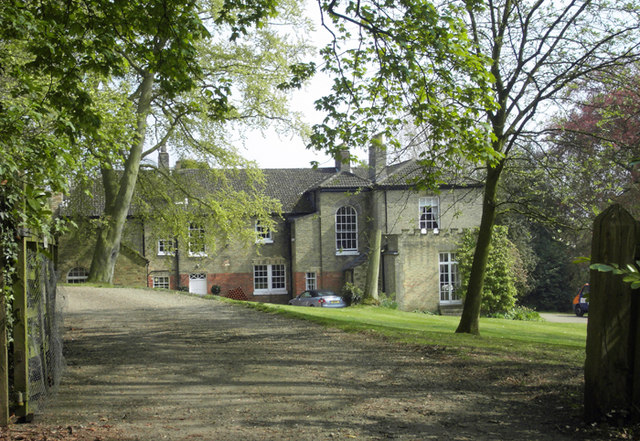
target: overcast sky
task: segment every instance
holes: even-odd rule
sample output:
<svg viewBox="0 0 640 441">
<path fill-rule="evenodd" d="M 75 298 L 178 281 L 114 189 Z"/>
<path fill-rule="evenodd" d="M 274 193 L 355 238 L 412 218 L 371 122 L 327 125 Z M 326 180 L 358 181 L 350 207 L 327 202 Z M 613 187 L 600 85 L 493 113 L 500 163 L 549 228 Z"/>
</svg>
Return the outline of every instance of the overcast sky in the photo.
<svg viewBox="0 0 640 441">
<path fill-rule="evenodd" d="M 304 141 L 298 136 L 279 136 L 273 131 L 263 134 L 256 131 L 247 141 L 245 147 L 239 146 L 244 157 L 256 161 L 261 168 L 304 168 L 309 167 L 312 161 L 317 161 L 320 166 L 331 166 L 335 163 L 333 159 L 322 153 L 306 149 Z M 309 84 L 293 94 L 291 102 L 291 110 L 301 112 L 305 115 L 305 120 L 310 126 L 322 122 L 324 115 L 314 110 L 314 102 L 328 92 L 331 86 L 330 79 L 322 75 L 316 75 Z M 315 23 L 316 30 L 313 36 L 318 50 L 328 42 L 330 37 L 327 31 L 321 28 L 318 6 L 316 0 L 306 0 L 307 6 L 307 16 Z M 316 59 L 316 64 L 320 63 Z"/>
</svg>

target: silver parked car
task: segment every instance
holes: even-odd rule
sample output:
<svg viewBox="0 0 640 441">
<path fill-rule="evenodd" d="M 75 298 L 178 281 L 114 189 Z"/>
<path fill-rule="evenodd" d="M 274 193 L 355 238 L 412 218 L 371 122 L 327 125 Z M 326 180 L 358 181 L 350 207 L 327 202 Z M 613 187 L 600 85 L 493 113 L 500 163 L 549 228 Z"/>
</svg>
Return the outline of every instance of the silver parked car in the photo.
<svg viewBox="0 0 640 441">
<path fill-rule="evenodd" d="M 343 298 L 328 290 L 308 290 L 310 291 L 305 291 L 289 301 L 289 305 L 302 306 L 336 308 L 347 307 L 346 303 Z"/>
</svg>

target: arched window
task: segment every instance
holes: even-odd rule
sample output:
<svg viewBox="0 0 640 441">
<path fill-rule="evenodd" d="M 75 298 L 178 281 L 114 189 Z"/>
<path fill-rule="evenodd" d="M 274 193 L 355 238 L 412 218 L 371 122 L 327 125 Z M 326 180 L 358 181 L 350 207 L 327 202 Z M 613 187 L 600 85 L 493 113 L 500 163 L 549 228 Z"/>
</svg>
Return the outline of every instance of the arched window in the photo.
<svg viewBox="0 0 640 441">
<path fill-rule="evenodd" d="M 336 254 L 353 254 L 357 253 L 358 247 L 357 232 L 357 212 L 352 206 L 343 206 L 338 209 L 336 213 L 335 230 L 336 228 Z"/>
<path fill-rule="evenodd" d="M 67 275 L 67 283 L 74 284 L 83 283 L 87 280 L 88 276 L 88 271 L 83 267 L 75 267 L 70 270 Z"/>
</svg>

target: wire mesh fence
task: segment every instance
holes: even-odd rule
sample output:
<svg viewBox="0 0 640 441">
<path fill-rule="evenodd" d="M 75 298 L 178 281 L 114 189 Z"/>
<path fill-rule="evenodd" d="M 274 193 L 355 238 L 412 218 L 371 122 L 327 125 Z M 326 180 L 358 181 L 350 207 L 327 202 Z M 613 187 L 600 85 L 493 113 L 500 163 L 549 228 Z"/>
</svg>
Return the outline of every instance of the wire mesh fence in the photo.
<svg viewBox="0 0 640 441">
<path fill-rule="evenodd" d="M 61 325 L 62 314 L 57 297 L 56 282 L 53 254 L 53 247 L 34 241 L 26 241 L 23 251 L 25 274 L 24 288 L 26 304 L 25 317 L 18 317 L 17 322 L 25 321 L 26 325 L 26 342 L 21 342 L 14 337 L 14 347 L 25 345 L 27 383 L 21 386 L 15 385 L 18 405 L 24 408 L 23 413 L 34 413 L 41 412 L 47 399 L 52 395 L 59 383 L 63 367 Z M 17 295 L 15 301 L 21 301 Z M 19 311 L 25 308 L 15 308 Z"/>
</svg>

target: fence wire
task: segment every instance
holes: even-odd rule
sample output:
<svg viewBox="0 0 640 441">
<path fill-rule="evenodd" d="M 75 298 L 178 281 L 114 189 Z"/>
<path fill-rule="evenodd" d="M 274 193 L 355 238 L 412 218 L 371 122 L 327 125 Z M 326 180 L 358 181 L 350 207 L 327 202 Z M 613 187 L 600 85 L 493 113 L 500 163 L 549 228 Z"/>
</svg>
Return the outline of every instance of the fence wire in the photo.
<svg viewBox="0 0 640 441">
<path fill-rule="evenodd" d="M 41 412 L 48 397 L 52 395 L 59 384 L 63 368 L 61 325 L 62 315 L 62 310 L 57 301 L 56 290 L 56 276 L 53 259 L 34 243 L 30 243 L 27 247 L 26 259 L 27 267 L 27 318 L 29 382 L 29 400 L 31 412 Z"/>
</svg>

